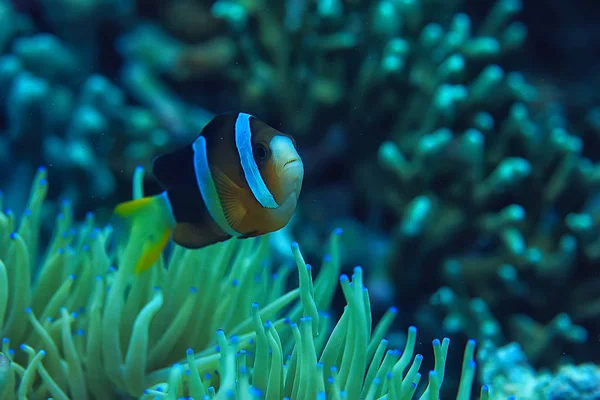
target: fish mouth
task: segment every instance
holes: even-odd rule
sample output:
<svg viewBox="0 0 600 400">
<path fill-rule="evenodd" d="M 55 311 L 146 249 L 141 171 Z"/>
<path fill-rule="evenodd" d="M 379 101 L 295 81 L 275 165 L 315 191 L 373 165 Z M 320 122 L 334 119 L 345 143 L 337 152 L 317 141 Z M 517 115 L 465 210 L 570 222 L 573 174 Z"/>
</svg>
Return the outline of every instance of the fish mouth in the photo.
<svg viewBox="0 0 600 400">
<path fill-rule="evenodd" d="M 300 159 L 296 158 L 294 158 L 290 160 L 285 163 L 282 168 L 284 168 L 289 165 L 293 163 L 298 161 Z"/>
</svg>

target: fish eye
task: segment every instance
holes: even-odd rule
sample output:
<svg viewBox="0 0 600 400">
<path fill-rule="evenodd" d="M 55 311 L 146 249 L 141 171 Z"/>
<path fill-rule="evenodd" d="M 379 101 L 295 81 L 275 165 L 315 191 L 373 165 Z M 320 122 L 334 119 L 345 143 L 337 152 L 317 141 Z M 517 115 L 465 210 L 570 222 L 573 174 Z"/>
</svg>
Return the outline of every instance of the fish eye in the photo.
<svg viewBox="0 0 600 400">
<path fill-rule="evenodd" d="M 253 149 L 253 156 L 254 156 L 256 160 L 263 161 L 267 159 L 268 155 L 268 151 L 266 147 L 264 145 L 259 143 L 260 144 L 255 145 Z"/>
</svg>

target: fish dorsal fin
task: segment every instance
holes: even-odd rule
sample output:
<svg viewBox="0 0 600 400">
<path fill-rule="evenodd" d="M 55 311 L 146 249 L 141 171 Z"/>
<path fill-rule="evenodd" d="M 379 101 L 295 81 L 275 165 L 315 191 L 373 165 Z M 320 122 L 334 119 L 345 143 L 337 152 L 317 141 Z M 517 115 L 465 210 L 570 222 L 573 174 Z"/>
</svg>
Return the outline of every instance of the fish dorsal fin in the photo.
<svg viewBox="0 0 600 400">
<path fill-rule="evenodd" d="M 229 112 L 215 116 L 209 123 L 205 125 L 200 134 L 205 137 L 209 140 L 213 138 L 217 138 L 226 135 L 233 135 L 235 127 L 235 123 L 238 113 Z"/>
<path fill-rule="evenodd" d="M 228 223 L 234 230 L 239 231 L 238 229 L 247 213 L 247 209 L 243 201 L 245 196 L 244 189 L 238 186 L 225 174 L 216 168 L 213 171 L 213 176 L 217 190 L 218 191 L 225 217 Z"/>
<path fill-rule="evenodd" d="M 193 143 L 167 153 L 158 156 L 153 159 L 152 172 L 154 176 L 164 188 L 170 188 L 191 185 L 195 185 L 194 170 L 194 152 Z M 229 131 L 229 135 L 233 135 L 235 122 L 237 113 L 224 113 L 213 118 L 209 123 L 205 125 L 201 132 L 193 142 L 197 141 L 200 136 L 207 138 L 211 138 L 214 143 Z"/>
<path fill-rule="evenodd" d="M 190 184 L 194 184 L 194 180 L 193 171 L 194 171 L 193 160 L 194 155 L 192 147 L 189 145 L 175 150 L 171 152 L 160 155 L 154 158 L 152 166 L 152 172 L 154 176 L 159 182 L 166 189 L 178 186 L 186 186 Z"/>
</svg>

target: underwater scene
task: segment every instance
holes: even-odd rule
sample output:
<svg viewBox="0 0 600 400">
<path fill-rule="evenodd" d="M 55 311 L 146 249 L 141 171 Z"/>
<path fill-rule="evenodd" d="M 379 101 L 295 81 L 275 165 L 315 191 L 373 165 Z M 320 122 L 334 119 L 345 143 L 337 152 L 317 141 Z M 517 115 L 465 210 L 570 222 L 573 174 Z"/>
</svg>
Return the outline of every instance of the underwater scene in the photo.
<svg viewBox="0 0 600 400">
<path fill-rule="evenodd" d="M 600 400 L 600 4 L 583 0 L 0 0 L 0 400 L 246 399 L 251 400 L 509 400 Z"/>
</svg>

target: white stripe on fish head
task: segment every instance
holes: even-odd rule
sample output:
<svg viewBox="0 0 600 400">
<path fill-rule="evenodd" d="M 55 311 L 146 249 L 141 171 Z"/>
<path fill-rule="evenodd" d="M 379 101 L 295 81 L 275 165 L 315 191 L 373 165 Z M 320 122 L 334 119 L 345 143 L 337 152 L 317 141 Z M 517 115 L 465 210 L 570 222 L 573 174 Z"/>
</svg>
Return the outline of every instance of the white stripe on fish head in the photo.
<svg viewBox="0 0 600 400">
<path fill-rule="evenodd" d="M 277 208 L 279 207 L 273 195 L 268 188 L 261 175 L 257 164 L 254 158 L 251 139 L 252 135 L 250 124 L 251 115 L 244 113 L 240 113 L 237 118 L 235 126 L 235 140 L 243 172 L 246 180 L 255 198 L 263 208 Z"/>
</svg>

